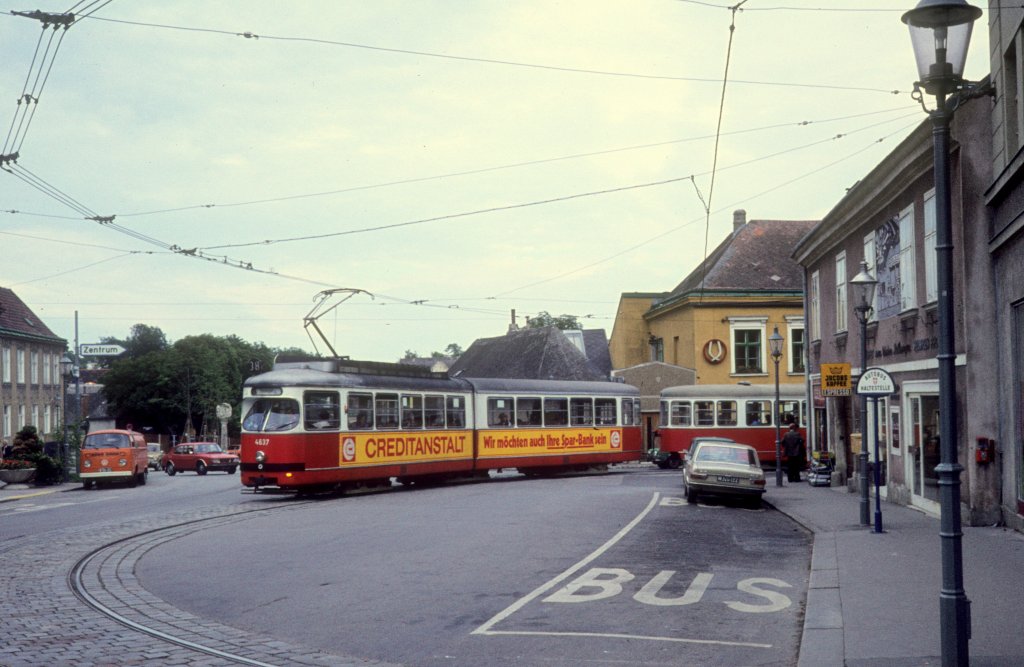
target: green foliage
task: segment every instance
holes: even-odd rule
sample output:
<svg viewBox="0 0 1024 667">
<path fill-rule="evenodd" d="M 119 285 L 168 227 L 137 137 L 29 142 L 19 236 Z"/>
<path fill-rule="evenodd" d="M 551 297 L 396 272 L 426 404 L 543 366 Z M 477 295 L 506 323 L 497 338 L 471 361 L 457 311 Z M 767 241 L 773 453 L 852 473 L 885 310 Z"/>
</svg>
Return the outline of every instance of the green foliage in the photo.
<svg viewBox="0 0 1024 667">
<path fill-rule="evenodd" d="M 34 456 L 42 453 L 43 443 L 39 437 L 37 428 L 33 425 L 26 425 L 17 433 L 16 433 L 12 442 L 12 453 L 10 458 L 29 460 Z"/>
<path fill-rule="evenodd" d="M 42 453 L 38 453 L 31 456 L 28 460 L 32 461 L 36 469 L 36 473 L 33 479 L 36 485 L 51 485 L 61 482 L 61 467 L 59 461 Z"/>
<path fill-rule="evenodd" d="M 238 432 L 238 405 L 241 399 L 241 386 L 246 378 L 272 368 L 275 351 L 260 343 L 249 343 L 234 335 L 223 337 L 204 334 L 183 338 L 162 349 L 138 348 L 149 350 L 137 356 L 125 356 L 113 362 L 104 379 L 104 393 L 108 401 L 108 407 L 119 423 L 131 423 L 134 429 L 166 434 L 183 434 L 191 429 L 201 433 L 206 423 L 216 428 L 215 406 L 220 403 L 232 404 L 235 416 L 228 429 Z M 148 340 L 153 341 L 157 338 L 148 334 Z"/>
<path fill-rule="evenodd" d="M 561 330 L 566 330 L 583 329 L 578 320 L 577 316 L 565 314 L 555 317 L 546 311 L 542 311 L 535 317 L 527 317 L 527 328 L 541 328 L 549 326 L 554 326 Z"/>
</svg>

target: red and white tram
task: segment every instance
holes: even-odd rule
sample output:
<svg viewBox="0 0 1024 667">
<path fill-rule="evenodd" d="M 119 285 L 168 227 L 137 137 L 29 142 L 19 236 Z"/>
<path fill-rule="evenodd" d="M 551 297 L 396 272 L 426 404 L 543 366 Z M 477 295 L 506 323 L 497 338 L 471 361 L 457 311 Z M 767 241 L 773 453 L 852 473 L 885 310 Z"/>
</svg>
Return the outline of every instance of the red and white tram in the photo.
<svg viewBox="0 0 1024 667">
<path fill-rule="evenodd" d="M 683 452 L 687 452 L 694 437 L 722 437 L 753 446 L 757 451 L 762 465 L 773 468 L 776 458 L 775 451 L 776 427 L 772 415 L 778 415 L 778 422 L 782 429 L 788 429 L 790 423 L 797 423 L 806 441 L 807 400 L 804 385 L 779 385 L 779 405 L 774 410 L 775 396 L 774 385 L 691 385 L 666 388 L 661 392 L 658 449 L 653 458 L 661 468 L 677 468 L 681 464 Z"/>
<path fill-rule="evenodd" d="M 329 358 L 279 358 L 272 371 L 246 379 L 243 391 L 241 460 L 242 482 L 247 487 L 273 486 L 302 491 L 312 491 L 386 485 L 392 477 L 405 482 L 483 475 L 490 469 L 515 468 L 527 475 L 568 471 L 639 459 L 641 454 L 639 390 L 622 383 L 458 378 L 412 366 Z"/>
</svg>

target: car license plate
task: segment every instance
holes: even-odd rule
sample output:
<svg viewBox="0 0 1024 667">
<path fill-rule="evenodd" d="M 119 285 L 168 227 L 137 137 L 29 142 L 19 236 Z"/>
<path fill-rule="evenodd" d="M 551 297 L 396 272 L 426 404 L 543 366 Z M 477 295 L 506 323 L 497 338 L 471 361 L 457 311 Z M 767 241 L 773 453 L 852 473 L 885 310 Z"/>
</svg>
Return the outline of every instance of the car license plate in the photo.
<svg viewBox="0 0 1024 667">
<path fill-rule="evenodd" d="M 725 483 L 740 483 L 740 478 L 733 476 L 717 476 L 717 481 Z"/>
<path fill-rule="evenodd" d="M 100 472 L 112 472 L 112 469 L 108 467 L 101 467 L 99 471 Z"/>
</svg>

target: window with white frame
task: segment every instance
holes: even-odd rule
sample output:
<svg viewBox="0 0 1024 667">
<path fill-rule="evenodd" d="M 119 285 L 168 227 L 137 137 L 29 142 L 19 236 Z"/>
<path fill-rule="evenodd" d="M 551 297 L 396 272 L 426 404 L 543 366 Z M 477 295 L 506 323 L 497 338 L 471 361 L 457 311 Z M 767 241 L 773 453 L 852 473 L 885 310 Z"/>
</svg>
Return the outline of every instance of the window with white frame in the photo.
<svg viewBox="0 0 1024 667">
<path fill-rule="evenodd" d="M 46 405 L 44 408 L 44 433 L 51 433 L 53 429 L 52 410 L 50 405 Z"/>
<path fill-rule="evenodd" d="M 877 282 L 878 274 L 876 270 L 876 246 L 875 233 L 873 232 L 864 237 L 864 248 L 863 257 L 869 273 Z M 872 297 L 871 310 L 869 321 L 877 321 L 877 289 Z"/>
<path fill-rule="evenodd" d="M 0 356 L 0 364 L 2 364 L 2 382 L 9 383 L 11 382 L 12 374 L 11 370 L 12 366 L 11 347 L 3 347 L 2 352 L 2 356 Z"/>
<path fill-rule="evenodd" d="M 30 352 L 30 380 L 31 384 L 38 385 L 40 384 L 40 360 L 38 351 L 34 350 Z"/>
<path fill-rule="evenodd" d="M 846 266 L 846 253 L 843 251 L 837 255 L 835 260 L 836 280 L 836 294 L 835 298 L 836 318 L 836 332 L 845 332 L 847 329 L 847 289 Z"/>
<path fill-rule="evenodd" d="M 820 279 L 819 272 L 815 271 L 811 275 L 809 287 L 810 331 L 811 341 L 820 340 L 821 336 L 820 307 Z"/>
<path fill-rule="evenodd" d="M 47 352 L 43 354 L 42 369 L 43 374 L 42 383 L 47 386 L 51 384 L 51 354 Z"/>
<path fill-rule="evenodd" d="M 899 222 L 900 248 L 900 301 L 901 311 L 906 311 L 917 307 L 916 286 L 915 239 L 914 210 L 912 205 L 900 214 Z"/>
<path fill-rule="evenodd" d="M 788 342 L 788 372 L 793 374 L 800 373 L 804 373 L 806 369 L 805 363 L 805 330 L 803 318 L 787 317 L 787 326 L 788 332 L 786 338 Z"/>
<path fill-rule="evenodd" d="M 3 436 L 9 438 L 12 434 L 12 411 L 10 405 L 5 405 L 3 409 Z"/>
<path fill-rule="evenodd" d="M 16 374 L 17 383 L 24 384 L 26 376 L 26 366 L 25 351 L 21 349 L 16 350 L 17 364 L 17 376 Z"/>
<path fill-rule="evenodd" d="M 36 426 L 38 431 L 41 424 L 40 417 L 40 407 L 37 403 L 32 406 L 32 425 Z"/>
<path fill-rule="evenodd" d="M 16 427 L 19 431 L 26 425 L 26 410 L 25 405 L 18 405 L 18 423 Z"/>
<path fill-rule="evenodd" d="M 764 335 L 767 323 L 767 318 L 754 318 L 739 317 L 730 319 L 730 334 L 733 352 L 732 356 L 732 374 L 765 374 L 765 362 Z"/>
<path fill-rule="evenodd" d="M 936 205 L 934 189 L 925 194 L 923 206 L 924 228 L 923 256 L 924 255 L 926 291 L 926 303 L 936 302 L 938 297 L 936 248 Z"/>
<path fill-rule="evenodd" d="M 1011 42 L 1009 47 L 1003 56 L 1003 84 L 1001 92 L 1003 99 L 1003 116 L 1005 120 L 1006 151 L 1008 156 L 1012 157 L 1024 144 L 1024 79 L 1024 31 L 1024 26 Z"/>
</svg>

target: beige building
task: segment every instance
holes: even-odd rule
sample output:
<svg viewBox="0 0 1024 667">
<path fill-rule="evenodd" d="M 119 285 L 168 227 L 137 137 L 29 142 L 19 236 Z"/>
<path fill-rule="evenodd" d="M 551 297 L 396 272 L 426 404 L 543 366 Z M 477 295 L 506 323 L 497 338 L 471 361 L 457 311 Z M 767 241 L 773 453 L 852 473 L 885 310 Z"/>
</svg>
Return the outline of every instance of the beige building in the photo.
<svg viewBox="0 0 1024 667">
<path fill-rule="evenodd" d="M 63 399 L 60 361 L 66 349 L 66 341 L 53 333 L 12 290 L 0 287 L 0 437 L 10 444 L 14 435 L 26 425 L 35 425 L 41 438 L 47 439 L 62 422 Z"/>
<path fill-rule="evenodd" d="M 670 293 L 623 293 L 609 344 L 614 369 L 622 370 L 655 361 L 693 370 L 694 384 L 774 383 L 774 368 L 767 341 L 776 329 L 784 339 L 784 351 L 780 363 L 780 383 L 802 383 L 805 364 L 802 272 L 790 255 L 799 239 L 813 228 L 817 221 L 754 220 L 747 223 L 745 211 L 735 212 L 733 232 Z"/>
</svg>

